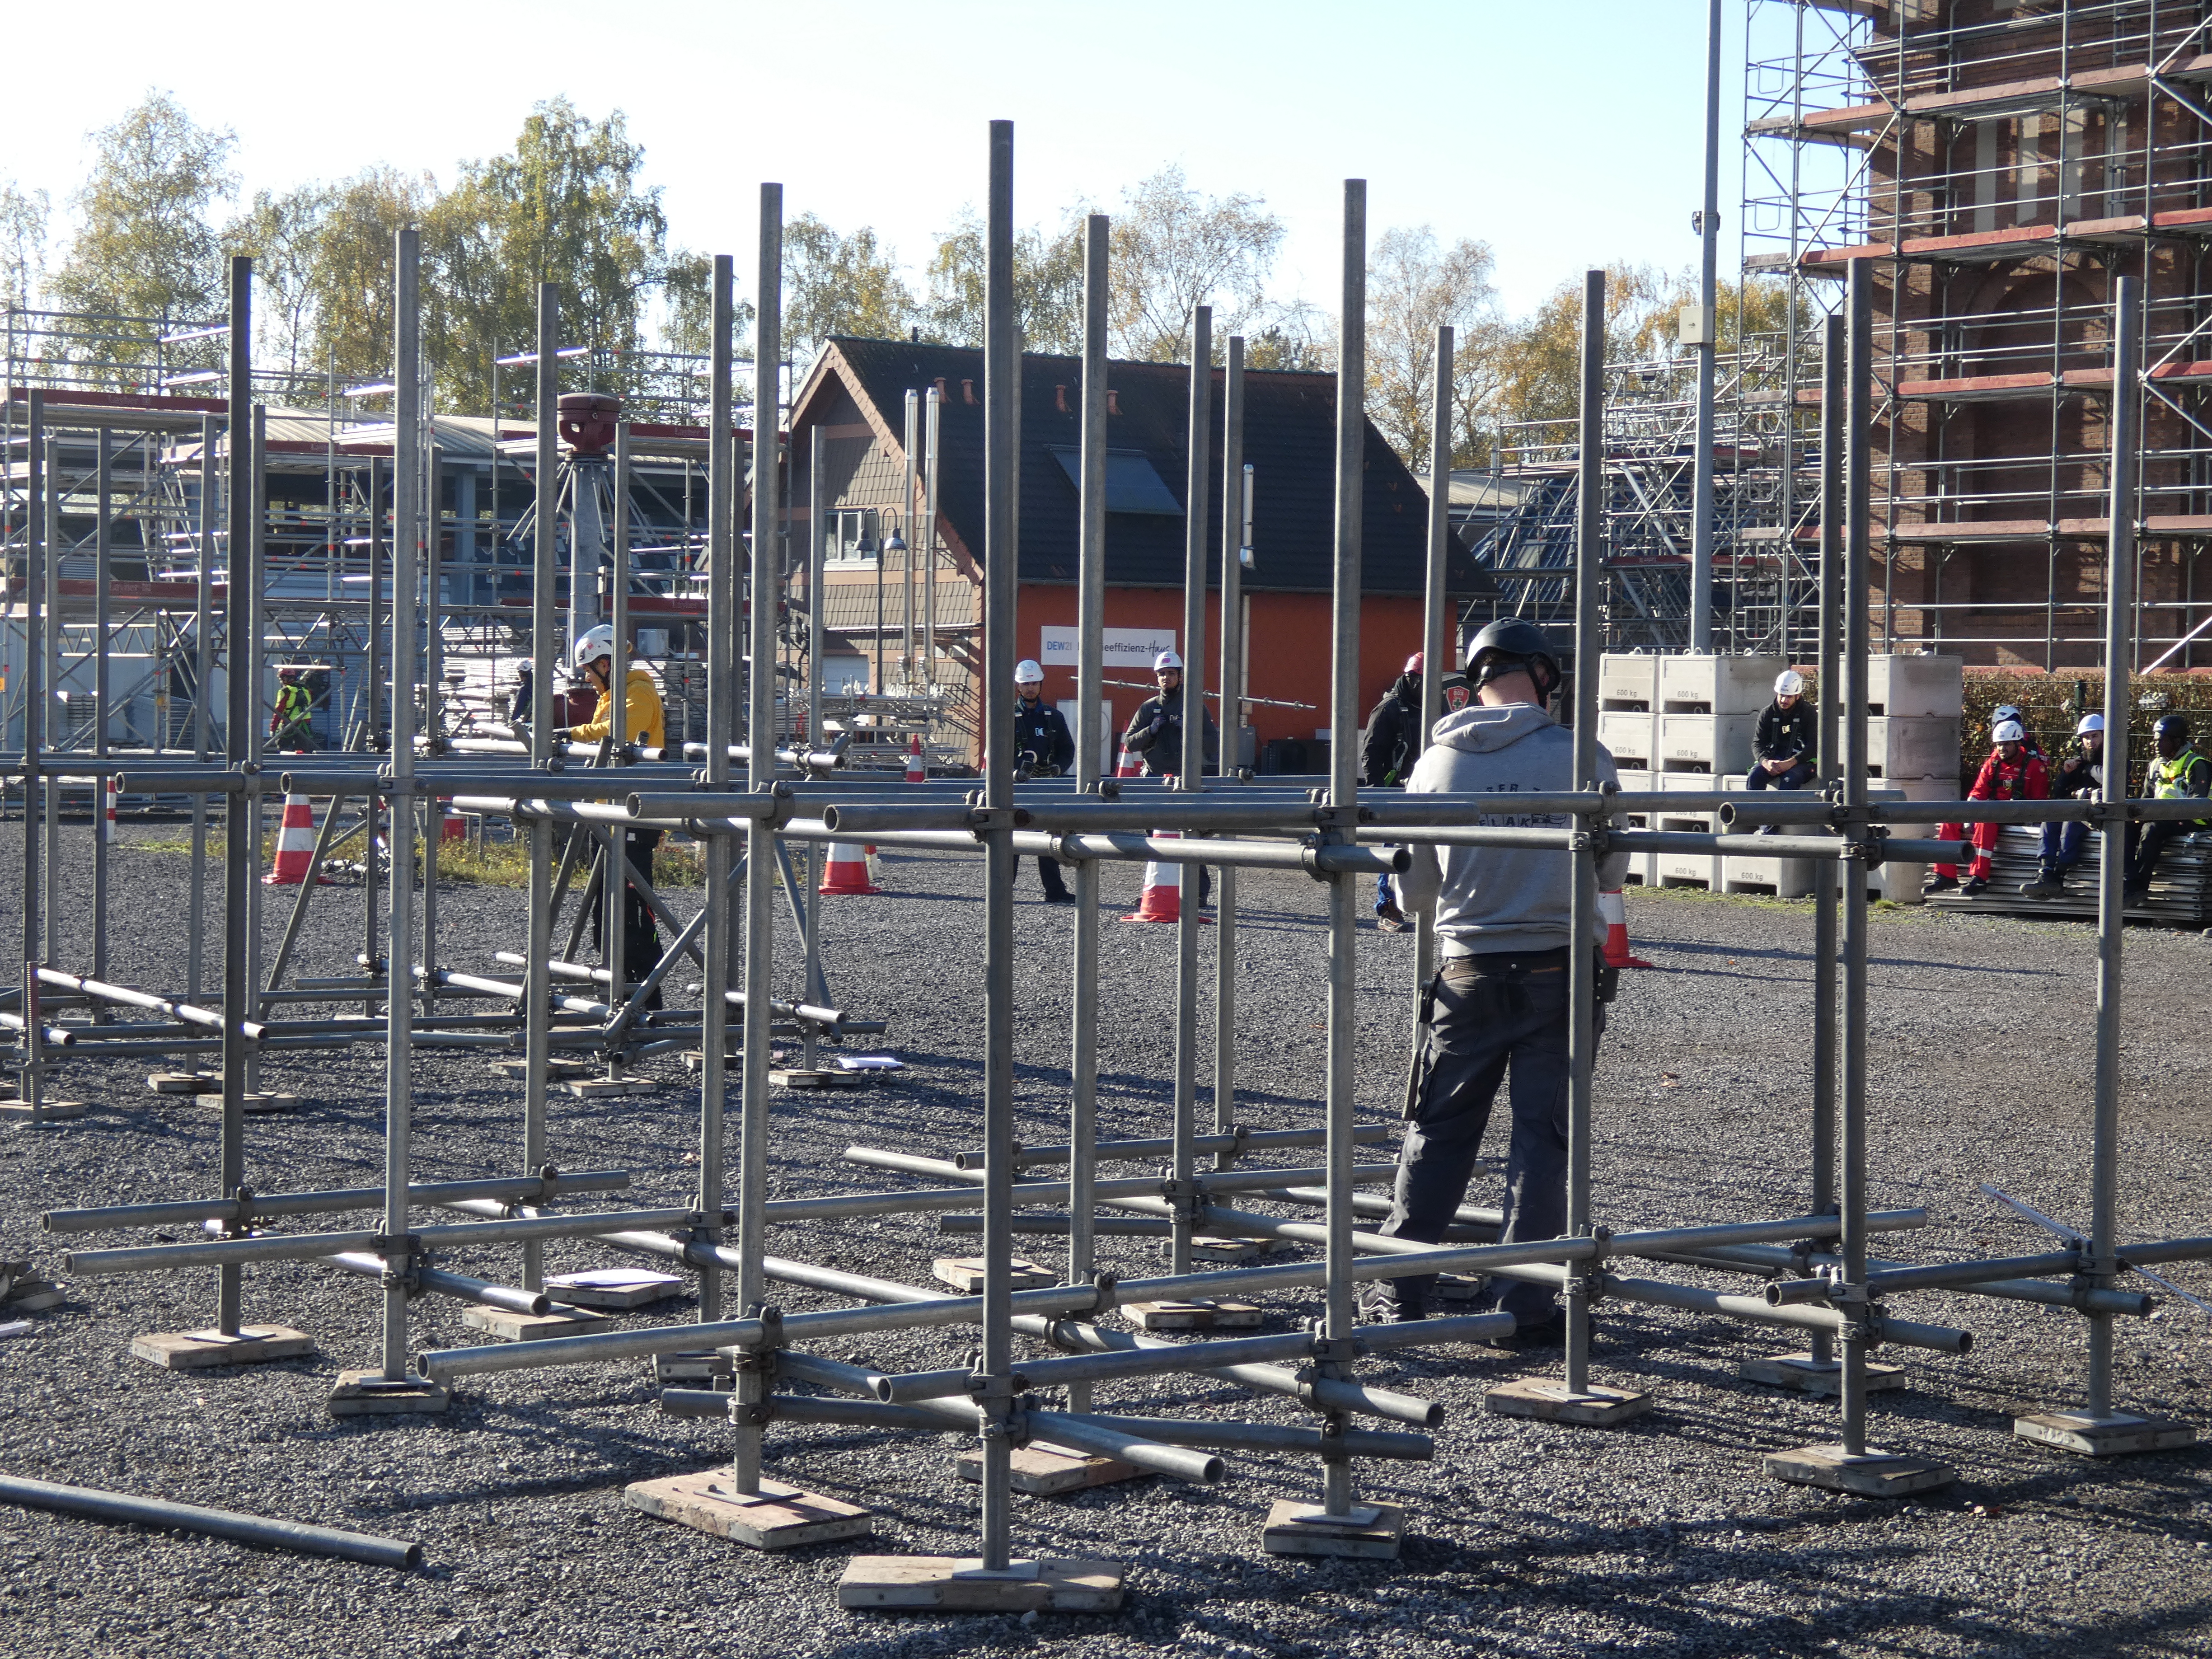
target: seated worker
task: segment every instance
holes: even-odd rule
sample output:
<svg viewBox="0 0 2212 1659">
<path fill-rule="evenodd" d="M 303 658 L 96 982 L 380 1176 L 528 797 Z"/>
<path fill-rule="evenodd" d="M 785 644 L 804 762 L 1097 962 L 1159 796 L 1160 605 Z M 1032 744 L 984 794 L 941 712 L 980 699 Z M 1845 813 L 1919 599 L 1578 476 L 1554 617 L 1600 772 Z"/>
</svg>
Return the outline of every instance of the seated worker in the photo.
<svg viewBox="0 0 2212 1659">
<path fill-rule="evenodd" d="M 1182 659 L 1171 649 L 1158 653 L 1154 669 L 1159 693 L 1139 705 L 1123 736 L 1122 747 L 1139 757 L 1146 776 L 1182 775 L 1188 765 L 1195 776 L 1218 769 L 1219 735 L 1216 723 L 1200 700 L 1195 732 L 1188 718 L 1185 706 Z M 1201 908 L 1209 902 L 1211 882 L 1208 869 L 1200 866 L 1200 902 Z"/>
<path fill-rule="evenodd" d="M 1747 789 L 1796 789 L 1808 787 L 1814 777 L 1818 729 L 1816 709 L 1804 696 L 1804 678 L 1795 670 L 1784 670 L 1774 683 L 1774 699 L 1760 714 L 1754 738 L 1756 762 L 1745 780 Z"/>
<path fill-rule="evenodd" d="M 1992 732 L 1994 745 L 1967 797 L 1971 800 L 2046 799 L 2049 795 L 2048 774 L 2042 759 L 2028 754 L 2024 729 L 2016 720 L 1999 723 Z M 1990 854 L 1998 843 L 2002 826 L 1988 822 L 1972 825 L 1973 858 L 1968 880 L 1961 887 L 1954 864 L 1937 864 L 1923 892 L 1930 894 L 1957 889 L 1966 897 L 1977 896 L 1986 888 L 1991 867 Z M 1939 838 L 1955 841 L 1965 836 L 1965 826 L 1943 825 Z"/>
<path fill-rule="evenodd" d="M 2147 770 L 2145 793 L 2154 799 L 2207 798 L 2212 792 L 2212 762 L 2194 748 L 2186 717 L 2171 713 L 2159 719 L 2154 730 L 2158 758 Z M 2130 858 L 2125 880 L 2125 902 L 2132 906 L 2145 897 L 2164 846 L 2175 838 L 2208 826 L 2208 819 L 2155 821 L 2129 826 Z"/>
<path fill-rule="evenodd" d="M 602 624 L 586 632 L 577 641 L 573 659 L 575 668 L 599 695 L 592 721 L 554 731 L 554 742 L 599 742 L 612 733 L 613 698 L 610 684 L 613 636 L 611 626 Z M 626 673 L 623 736 L 628 743 L 656 750 L 665 744 L 665 719 L 658 682 L 651 672 L 633 659 Z M 651 908 L 635 887 L 624 883 L 623 973 L 628 983 L 637 984 L 661 960 L 662 948 Z M 640 878 L 649 884 L 653 879 L 653 854 L 662 834 L 657 828 L 633 828 L 624 833 L 624 852 Z M 602 884 L 595 873 L 583 901 L 589 915 L 593 947 L 604 954 Z M 647 1008 L 660 1006 L 658 989 Z"/>
<path fill-rule="evenodd" d="M 2049 822 L 2042 826 L 2038 878 L 2021 885 L 2022 896 L 2033 898 L 2057 897 L 2063 894 L 2064 873 L 2080 862 L 2086 842 L 2088 826 L 2085 821 Z M 2100 713 L 2084 715 L 2075 729 L 2080 750 L 2068 758 L 2050 786 L 2051 799 L 2069 799 L 2101 787 L 2104 719 Z"/>
<path fill-rule="evenodd" d="M 1996 726 L 2009 721 L 2018 724 L 2022 727 L 2024 752 L 2034 759 L 2045 761 L 2047 770 L 2048 762 L 2020 705 L 2001 705 L 1991 714 L 1990 725 L 1993 743 Z"/>
</svg>

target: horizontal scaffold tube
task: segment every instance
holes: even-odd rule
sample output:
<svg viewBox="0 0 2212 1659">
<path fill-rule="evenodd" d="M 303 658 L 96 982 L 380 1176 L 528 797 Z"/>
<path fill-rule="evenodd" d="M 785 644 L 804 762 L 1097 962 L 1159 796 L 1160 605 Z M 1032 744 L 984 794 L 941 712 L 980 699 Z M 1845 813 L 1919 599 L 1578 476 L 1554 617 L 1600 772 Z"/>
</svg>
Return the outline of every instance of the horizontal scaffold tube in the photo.
<svg viewBox="0 0 2212 1659">
<path fill-rule="evenodd" d="M 1981 1282 L 1951 1287 L 1963 1293 L 2058 1306 L 2136 1318 L 2148 1317 L 2157 1307 L 2151 1295 L 2049 1284 L 2034 1279 Z M 1646 1258 L 1717 1271 L 1737 1273 L 1770 1278 L 1795 1272 L 1801 1266 L 1796 1251 L 1776 1246 L 1742 1245 L 1712 1248 L 1695 1253 L 1646 1253 Z M 1837 1265 L 1841 1260 L 1837 1255 L 1814 1253 L 1802 1259 L 1806 1267 Z M 1869 1271 L 1881 1271 L 1914 1265 L 1871 1257 L 1867 1263 Z"/>
<path fill-rule="evenodd" d="M 532 1292 L 418 1264 L 413 1270 L 414 1285 L 422 1291 L 445 1295 L 483 1305 L 539 1316 L 550 1312 L 552 1299 L 544 1292 Z M 372 1255 L 347 1252 L 323 1258 L 331 1264 L 361 1276 L 381 1279 L 386 1265 L 383 1258 Z"/>
<path fill-rule="evenodd" d="M 271 1235 L 70 1253 L 64 1260 L 68 1270 L 94 1274 L 112 1274 L 264 1261 L 311 1259 L 349 1251 L 373 1250 L 385 1241 L 378 1232 L 361 1231 L 311 1235 Z M 423 1248 L 453 1248 L 592 1236 L 594 1232 L 690 1224 L 696 1214 L 690 1210 L 659 1209 L 523 1218 L 437 1225 L 411 1230 L 409 1237 Z"/>
<path fill-rule="evenodd" d="M 53 969 L 41 967 L 37 973 L 41 985 L 50 985 L 103 1002 L 158 1012 L 182 1023 L 219 1031 L 223 1028 L 223 1016 L 219 1012 L 127 988 L 83 978 Z M 250 1041 L 259 1038 L 266 1029 L 258 1022 L 243 1022 L 240 1028 Z"/>
<path fill-rule="evenodd" d="M 1197 1136 L 1192 1141 L 1192 1151 L 1197 1156 L 1300 1148 L 1325 1144 L 1326 1131 L 1317 1129 L 1248 1132 Z M 1160 1138 L 1101 1141 L 1093 1151 L 1096 1158 L 1102 1161 L 1149 1159 L 1170 1155 L 1175 1145 L 1170 1139 Z M 1017 1168 L 1067 1163 L 1072 1149 L 1064 1145 L 1034 1148 L 1016 1146 L 1013 1159 Z M 1373 1124 L 1357 1127 L 1352 1137 L 1355 1144 L 1373 1144 L 1387 1140 L 1393 1132 L 1388 1125 Z M 979 1149 L 957 1152 L 949 1162 L 959 1170 L 976 1170 L 984 1168 L 986 1154 Z"/>
<path fill-rule="evenodd" d="M 419 1567 L 422 1555 L 421 1544 L 155 1498 L 12 1476 L 0 1476 L 0 1501 L 56 1512 L 198 1533 L 239 1541 L 395 1568 Z"/>
<path fill-rule="evenodd" d="M 41 1218 L 45 1230 L 55 1232 L 82 1232 L 137 1226 L 185 1224 L 210 1220 L 228 1223 L 277 1216 L 330 1212 L 382 1207 L 386 1191 L 378 1187 L 279 1194 L 248 1194 L 245 1200 L 192 1200 L 46 1212 Z M 410 1183 L 409 1203 L 435 1206 L 462 1199 L 514 1201 L 532 1198 L 618 1190 L 630 1184 L 629 1171 L 610 1170 L 532 1177 L 507 1177 L 432 1183 Z"/>
<path fill-rule="evenodd" d="M 2136 821 L 2191 821 L 2206 815 L 2205 806 L 2184 799 L 2133 799 L 2108 805 L 2087 797 L 2044 799 L 1878 802 L 1869 806 L 1869 817 L 1875 823 L 1977 823 L 2024 824 L 2067 821 L 2100 822 L 2112 808 L 2124 807 L 2126 817 Z M 1832 823 L 1838 821 L 1839 807 L 1826 803 L 1750 800 L 1739 794 L 1717 809 L 1723 823 Z"/>
</svg>

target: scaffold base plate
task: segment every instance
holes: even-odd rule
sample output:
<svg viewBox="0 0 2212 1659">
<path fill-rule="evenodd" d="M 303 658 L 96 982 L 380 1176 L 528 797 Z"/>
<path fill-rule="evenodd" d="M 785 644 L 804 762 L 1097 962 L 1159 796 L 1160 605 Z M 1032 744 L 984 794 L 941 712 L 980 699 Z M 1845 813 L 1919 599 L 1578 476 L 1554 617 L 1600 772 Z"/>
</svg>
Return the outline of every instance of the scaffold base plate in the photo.
<svg viewBox="0 0 2212 1659">
<path fill-rule="evenodd" d="M 85 1103 L 67 1101 L 46 1101 L 40 1103 L 34 1119 L 32 1107 L 18 1097 L 0 1098 L 0 1121 L 10 1121 L 23 1124 L 70 1120 L 82 1116 L 88 1109 Z"/>
<path fill-rule="evenodd" d="M 397 1380 L 386 1379 L 377 1370 L 341 1370 L 327 1403 L 332 1417 L 438 1413 L 447 1410 L 451 1401 L 448 1390 L 440 1384 L 418 1377 Z"/>
<path fill-rule="evenodd" d="M 865 1088 L 872 1079 L 866 1072 L 849 1072 L 836 1068 L 779 1068 L 769 1071 L 769 1080 L 774 1086 L 797 1089 L 829 1090 Z"/>
<path fill-rule="evenodd" d="M 1796 1390 L 1814 1395 L 1835 1395 L 1841 1390 L 1841 1362 L 1815 1360 L 1808 1352 L 1745 1360 L 1739 1366 L 1739 1376 L 1745 1380 Z M 1900 1389 L 1907 1385 L 1908 1376 L 1905 1366 L 1869 1361 L 1865 1365 L 1867 1389 L 1870 1391 Z"/>
<path fill-rule="evenodd" d="M 142 1334 L 131 1341 L 132 1356 L 167 1369 L 183 1370 L 259 1363 L 313 1356 L 318 1352 L 315 1340 L 297 1329 L 271 1325 L 242 1325 L 237 1335 L 227 1335 L 215 1330 Z"/>
<path fill-rule="evenodd" d="M 1247 1329 L 1260 1327 L 1264 1316 L 1256 1306 L 1231 1301 L 1152 1301 L 1123 1304 L 1122 1311 L 1140 1328 L 1148 1331 Z"/>
<path fill-rule="evenodd" d="M 622 1310 L 643 1306 L 680 1293 L 689 1282 L 682 1277 L 641 1269 L 616 1268 L 587 1271 L 547 1279 L 544 1288 L 568 1304 L 584 1309 Z"/>
<path fill-rule="evenodd" d="M 547 1074 L 550 1080 L 559 1081 L 589 1076 L 595 1068 L 590 1061 L 556 1060 L 548 1060 Z M 526 1082 L 529 1070 L 526 1059 L 505 1059 L 494 1062 L 494 1069 L 510 1079 Z"/>
<path fill-rule="evenodd" d="M 1874 1448 L 1855 1455 L 1838 1443 L 1801 1447 L 1766 1455 L 1762 1466 L 1768 1475 L 1789 1482 L 1860 1496 L 1899 1498 L 1948 1486 L 1957 1479 L 1957 1470 L 1938 1460 L 1888 1453 Z"/>
<path fill-rule="evenodd" d="M 173 1095 L 193 1095 L 221 1091 L 222 1081 L 219 1075 L 203 1072 L 166 1072 L 149 1074 L 147 1080 L 149 1091 L 158 1094 Z"/>
<path fill-rule="evenodd" d="M 1121 1607 L 1125 1570 L 1121 1563 L 1095 1559 L 1017 1559 L 1002 1571 L 986 1571 L 980 1559 L 933 1556 L 860 1556 L 849 1561 L 838 1587 L 838 1604 L 844 1608 L 987 1613 L 1061 1612 L 1115 1612 Z"/>
<path fill-rule="evenodd" d="M 580 1308 L 557 1304 L 546 1315 L 533 1315 L 485 1306 L 471 1306 L 463 1310 L 462 1318 L 464 1325 L 507 1340 L 520 1341 L 587 1334 L 602 1329 L 610 1322 L 601 1316 Z"/>
<path fill-rule="evenodd" d="M 571 1097 L 584 1099 L 617 1097 L 653 1092 L 665 1086 L 652 1078 L 590 1076 L 571 1078 L 562 1085 Z"/>
<path fill-rule="evenodd" d="M 1485 1406 L 1492 1413 L 1534 1419 L 1587 1426 L 1612 1426 L 1641 1414 L 1651 1407 L 1656 1397 L 1648 1391 L 1626 1390 L 1594 1383 L 1577 1392 L 1555 1378 L 1530 1376 L 1515 1379 L 1488 1390 L 1485 1396 Z"/>
<path fill-rule="evenodd" d="M 1354 1505 L 1346 1514 L 1331 1516 L 1320 1505 L 1279 1499 L 1272 1506 L 1262 1534 L 1262 1548 L 1272 1554 L 1346 1557 L 1395 1560 L 1399 1553 L 1404 1529 L 1404 1510 L 1390 1504 Z"/>
<path fill-rule="evenodd" d="M 249 1092 L 240 1096 L 240 1110 L 246 1115 L 264 1115 L 295 1110 L 301 1105 L 301 1097 L 290 1093 Z M 220 1109 L 222 1097 L 219 1089 L 213 1091 L 203 1091 L 198 1097 L 199 1100 Z"/>
<path fill-rule="evenodd" d="M 714 1469 L 629 1485 L 624 1491 L 624 1504 L 649 1514 L 717 1536 L 762 1549 L 786 1548 L 866 1535 L 873 1530 L 873 1517 L 863 1508 L 763 1478 L 758 1494 L 740 1494 L 726 1469 Z"/>
<path fill-rule="evenodd" d="M 937 1258 L 932 1265 L 933 1276 L 967 1296 L 982 1293 L 985 1260 L 979 1258 Z M 1012 1264 L 1012 1287 L 1017 1290 L 1053 1285 L 1059 1282 L 1058 1274 L 1024 1259 L 1016 1258 Z"/>
<path fill-rule="evenodd" d="M 1224 1266 L 1245 1265 L 1298 1248 L 1289 1241 L 1222 1238 L 1200 1238 L 1193 1240 L 1190 1246 L 1193 1262 Z"/>
<path fill-rule="evenodd" d="M 1146 1472 L 1119 1459 L 1095 1455 L 1038 1441 L 1010 1452 L 1009 1483 L 1013 1490 L 1032 1495 L 1047 1496 L 1135 1479 Z M 955 1470 L 962 1480 L 980 1483 L 981 1477 L 981 1452 L 973 1448 L 958 1454 Z"/>
<path fill-rule="evenodd" d="M 2118 1413 L 2100 1418 L 2076 1413 L 2044 1413 L 2023 1416 L 2014 1420 L 2015 1436 L 2041 1444 L 2092 1457 L 2179 1449 L 2194 1443 L 2197 1431 L 2190 1425 L 2175 1419 Z"/>
</svg>

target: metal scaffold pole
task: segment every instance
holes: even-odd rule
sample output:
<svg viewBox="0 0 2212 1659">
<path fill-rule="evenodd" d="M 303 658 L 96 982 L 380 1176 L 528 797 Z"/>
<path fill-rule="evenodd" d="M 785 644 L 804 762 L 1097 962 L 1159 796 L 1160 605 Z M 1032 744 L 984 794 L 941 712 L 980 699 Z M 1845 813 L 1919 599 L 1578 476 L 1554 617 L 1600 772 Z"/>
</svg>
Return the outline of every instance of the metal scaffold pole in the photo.
<svg viewBox="0 0 2212 1659">
<path fill-rule="evenodd" d="M 1176 789 L 1188 793 L 1202 789 L 1205 682 L 1203 639 L 1206 581 L 1210 477 L 1212 307 L 1199 304 L 1193 309 L 1188 407 L 1183 605 L 1179 638 L 1183 660 L 1183 752 L 1176 764 Z M 1176 1194 L 1170 1243 L 1170 1273 L 1190 1271 L 1192 1215 L 1186 1200 L 1193 1171 L 1196 1112 L 1198 1024 L 1198 942 L 1204 866 L 1187 862 L 1180 866 L 1173 1061 L 1172 1136 L 1170 1176 Z M 1232 706 L 1224 702 L 1224 724 Z"/>
<path fill-rule="evenodd" d="M 735 325 L 733 259 L 720 254 L 714 260 L 711 301 L 712 352 L 708 489 L 707 750 L 705 770 L 708 789 L 720 794 L 729 789 L 737 697 L 732 653 L 739 616 L 735 545 L 738 504 L 742 494 L 736 461 L 732 379 Z M 700 1072 L 702 1095 L 696 1206 L 703 1224 L 718 1229 L 725 1200 L 724 1181 L 729 964 L 732 958 L 729 839 L 720 835 L 706 838 Z M 699 1265 L 700 1317 L 709 1322 L 720 1317 L 723 1305 L 722 1267 L 711 1259 Z"/>
<path fill-rule="evenodd" d="M 533 770 L 545 770 L 553 758 L 554 701 L 558 496 L 558 414 L 560 301 L 558 285 L 544 282 L 538 290 L 535 422 L 535 505 L 532 600 L 532 688 L 530 758 Z M 552 823 L 542 815 L 529 819 L 529 905 L 524 971 L 526 1065 L 522 1173 L 538 1174 L 548 1162 L 547 1115 L 551 1030 L 550 962 L 554 949 L 552 902 Z M 544 1289 L 543 1244 L 532 1239 L 522 1247 L 521 1287 L 532 1292 Z M 404 992 L 395 964 L 389 994 L 397 1000 Z"/>
<path fill-rule="evenodd" d="M 1244 490 L 1245 337 L 1233 335 L 1225 341 L 1220 513 L 1219 647 L 1218 671 L 1221 710 L 1221 769 L 1224 777 L 1242 770 L 1243 706 L 1241 702 L 1246 644 L 1243 634 L 1241 550 Z M 1216 916 L 1218 924 L 1214 993 L 1213 1133 L 1218 1136 L 1231 1132 L 1235 1116 L 1238 870 L 1234 864 L 1223 864 L 1217 872 Z M 1217 1163 L 1227 1168 L 1231 1154 L 1218 1154 Z"/>
</svg>

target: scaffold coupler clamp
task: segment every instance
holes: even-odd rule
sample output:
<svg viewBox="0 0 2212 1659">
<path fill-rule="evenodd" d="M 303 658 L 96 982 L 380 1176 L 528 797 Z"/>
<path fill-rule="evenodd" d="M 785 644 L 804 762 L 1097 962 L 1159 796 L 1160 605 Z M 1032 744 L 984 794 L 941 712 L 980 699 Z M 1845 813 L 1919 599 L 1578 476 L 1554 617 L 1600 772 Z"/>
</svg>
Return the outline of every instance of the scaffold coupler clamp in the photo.
<svg viewBox="0 0 2212 1659">
<path fill-rule="evenodd" d="M 1158 1194 L 1170 1208 L 1173 1220 L 1194 1226 L 1197 1224 L 1209 1200 L 1204 1182 L 1196 1179 L 1177 1180 L 1170 1170 L 1164 1170 Z"/>
<path fill-rule="evenodd" d="M 419 1236 L 409 1232 L 393 1236 L 379 1235 L 372 1243 L 371 1253 L 382 1259 L 383 1269 L 380 1282 L 387 1286 L 398 1285 L 410 1299 L 421 1294 L 420 1268 L 425 1254 Z"/>
<path fill-rule="evenodd" d="M 249 1185 L 241 1184 L 234 1189 L 230 1198 L 236 1206 L 234 1214 L 222 1224 L 222 1237 L 249 1237 L 253 1230 L 253 1212 L 254 1192 Z"/>
<path fill-rule="evenodd" d="M 532 1174 L 538 1186 L 537 1191 L 528 1200 L 541 1206 L 551 1205 L 557 1196 L 556 1187 L 561 1173 L 556 1165 L 549 1162 L 539 1166 Z"/>
<path fill-rule="evenodd" d="M 1241 1123 L 1231 1126 L 1227 1132 L 1233 1144 L 1218 1151 L 1216 1155 L 1216 1169 L 1218 1172 L 1231 1170 L 1239 1159 L 1247 1154 L 1252 1132 L 1249 1126 Z"/>
<path fill-rule="evenodd" d="M 1366 1349 L 1357 1337 L 1329 1337 L 1316 1328 L 1311 1337 L 1311 1358 L 1317 1375 L 1327 1377 L 1334 1377 L 1349 1374 Z"/>
<path fill-rule="evenodd" d="M 1343 1413 L 1332 1411 L 1325 1415 L 1318 1427 L 1321 1441 L 1320 1456 L 1324 1462 L 1340 1462 L 1349 1461 L 1350 1455 L 1344 1445 L 1347 1422 Z"/>
</svg>

